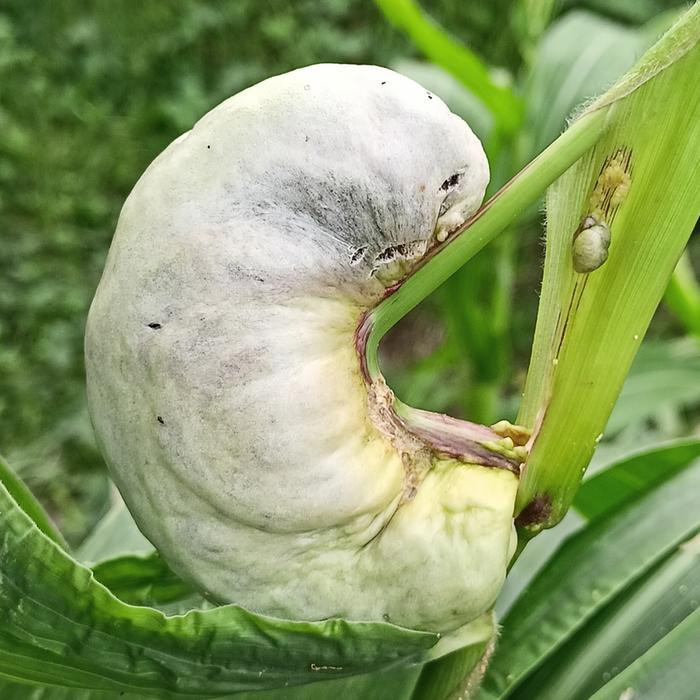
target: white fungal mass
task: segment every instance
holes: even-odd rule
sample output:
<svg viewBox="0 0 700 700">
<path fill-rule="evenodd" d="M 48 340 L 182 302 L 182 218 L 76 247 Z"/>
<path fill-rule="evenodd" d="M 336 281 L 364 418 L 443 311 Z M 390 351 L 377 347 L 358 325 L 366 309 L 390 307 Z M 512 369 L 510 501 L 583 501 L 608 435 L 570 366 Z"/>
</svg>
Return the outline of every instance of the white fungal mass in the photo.
<svg viewBox="0 0 700 700">
<path fill-rule="evenodd" d="M 272 78 L 220 104 L 165 150 L 146 171 L 126 201 L 88 320 L 86 343 L 89 404 L 97 436 L 115 480 L 140 527 L 179 574 L 219 600 L 235 602 L 253 610 L 292 619 L 320 619 L 335 616 L 358 620 L 386 620 L 413 627 L 447 631 L 475 618 L 491 606 L 501 586 L 512 550 L 512 519 L 517 477 L 512 470 L 482 466 L 437 450 L 394 420 L 390 392 L 369 391 L 354 342 L 361 316 L 436 243 L 436 232 L 459 225 L 480 205 L 488 179 L 488 167 L 481 145 L 466 124 L 420 86 L 384 68 L 322 64 Z"/>
</svg>

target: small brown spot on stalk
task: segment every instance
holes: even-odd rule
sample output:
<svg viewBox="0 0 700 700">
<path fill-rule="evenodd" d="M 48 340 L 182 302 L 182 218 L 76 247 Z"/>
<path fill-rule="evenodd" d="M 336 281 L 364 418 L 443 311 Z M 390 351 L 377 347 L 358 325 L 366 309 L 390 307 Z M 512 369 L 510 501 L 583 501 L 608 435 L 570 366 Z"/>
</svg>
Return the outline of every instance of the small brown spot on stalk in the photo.
<svg viewBox="0 0 700 700">
<path fill-rule="evenodd" d="M 532 500 L 521 512 L 515 521 L 517 526 L 524 527 L 529 527 L 543 523 L 549 518 L 552 508 L 550 495 L 544 494 L 538 494 Z"/>
</svg>

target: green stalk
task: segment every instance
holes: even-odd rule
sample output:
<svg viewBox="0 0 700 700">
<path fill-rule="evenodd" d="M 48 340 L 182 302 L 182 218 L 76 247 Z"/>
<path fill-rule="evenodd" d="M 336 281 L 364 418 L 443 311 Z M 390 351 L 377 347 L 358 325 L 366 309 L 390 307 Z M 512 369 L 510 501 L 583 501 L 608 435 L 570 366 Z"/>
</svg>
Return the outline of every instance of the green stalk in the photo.
<svg viewBox="0 0 700 700">
<path fill-rule="evenodd" d="M 607 130 L 593 150 L 575 164 L 547 193 L 547 248 L 542 292 L 531 362 L 518 422 L 534 431 L 530 454 L 525 466 L 517 503 L 522 536 L 528 537 L 557 523 L 568 509 L 614 405 L 630 365 L 700 212 L 700 93 L 696 87 L 700 69 L 700 5 L 696 4 L 642 59 L 614 88 L 591 105 L 580 119 L 602 110 L 609 114 Z M 608 260 L 600 268 L 588 273 L 575 272 L 572 262 L 573 238 L 591 214 L 608 226 L 612 242 Z"/>
<path fill-rule="evenodd" d="M 379 376 L 377 352 L 379 342 L 384 334 L 510 224 L 520 213 L 536 202 L 546 188 L 598 141 L 606 127 L 607 111 L 600 110 L 590 113 L 578 121 L 489 200 L 470 221 L 466 222 L 438 252 L 405 280 L 398 289 L 370 312 L 366 322 L 370 328 L 366 348 L 367 368 L 372 378 Z"/>
</svg>

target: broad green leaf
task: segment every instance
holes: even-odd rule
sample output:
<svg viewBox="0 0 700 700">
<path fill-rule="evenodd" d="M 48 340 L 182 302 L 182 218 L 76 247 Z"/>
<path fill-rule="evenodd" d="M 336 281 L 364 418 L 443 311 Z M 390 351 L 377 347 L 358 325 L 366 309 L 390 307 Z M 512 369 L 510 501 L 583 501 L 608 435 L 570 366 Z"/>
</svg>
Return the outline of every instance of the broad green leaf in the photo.
<svg viewBox="0 0 700 700">
<path fill-rule="evenodd" d="M 632 366 L 628 377 L 605 429 L 606 435 L 615 434 L 632 424 L 648 420 L 665 411 L 672 410 L 681 411 L 689 407 L 700 405 L 700 344 L 693 338 L 681 338 L 670 341 L 648 341 L 643 344 Z"/>
<path fill-rule="evenodd" d="M 0 679 L 0 696 L 5 700 L 142 700 L 142 696 L 135 695 L 131 693 L 123 693 L 112 691 L 88 691 L 71 688 L 46 687 L 36 687 Z"/>
<path fill-rule="evenodd" d="M 568 540 L 518 599 L 502 622 L 503 631 L 479 696 L 483 700 L 506 697 L 510 691 L 541 665 L 591 619 L 631 584 L 656 566 L 680 543 L 692 536 L 700 526 L 700 461 L 654 490 L 595 521 Z"/>
<path fill-rule="evenodd" d="M 564 128 L 569 117 L 580 104 L 603 91 L 629 69 L 644 51 L 664 29 L 654 24 L 650 27 L 632 28 L 584 11 L 571 11 L 555 22 L 548 30 L 537 48 L 534 61 L 524 85 L 525 114 L 522 133 L 519 144 L 520 161 L 525 163 L 555 139 Z"/>
<path fill-rule="evenodd" d="M 423 661 L 438 639 L 435 634 L 406 630 L 385 623 L 350 623 L 339 619 L 315 623 L 292 622 L 257 616 L 233 605 L 171 617 L 155 609 L 125 605 L 93 578 L 91 571 L 75 561 L 33 523 L 4 487 L 0 485 L 0 527 L 3 533 L 0 552 L 0 677 L 86 689 L 127 691 L 155 697 L 213 697 L 247 690 L 271 688 L 376 671 L 402 663 Z M 445 654 L 452 650 L 447 638 L 440 641 Z"/>
<path fill-rule="evenodd" d="M 370 675 L 352 677 L 293 687 L 264 691 L 247 692 L 217 696 L 217 700 L 387 700 L 414 700 L 412 695 L 421 667 L 415 666 L 380 671 Z M 85 691 L 55 687 L 35 688 L 10 682 L 4 683 L 0 679 L 0 696 L 4 700 L 143 700 L 144 695 L 128 692 L 104 691 Z M 442 700 L 437 696 L 432 696 L 429 700 Z"/>
<path fill-rule="evenodd" d="M 0 482 L 6 489 L 21 509 L 30 517 L 42 533 L 67 550 L 67 545 L 61 534 L 43 508 L 20 478 L 14 472 L 0 455 Z"/>
<path fill-rule="evenodd" d="M 371 674 L 307 684 L 301 686 L 217 696 L 217 700 L 319 700 L 427 700 L 446 700 L 448 694 L 468 676 L 481 660 L 495 633 L 488 616 L 480 626 L 480 632 L 486 632 L 486 638 L 481 639 L 478 630 L 475 638 L 463 648 L 446 656 L 445 660 L 450 669 L 452 682 L 445 685 L 445 679 L 436 678 L 435 669 L 443 670 L 442 659 L 426 664 L 427 674 L 420 665 L 403 666 Z M 45 687 L 37 688 L 10 682 L 3 682 L 0 678 L 0 697 L 4 700 L 142 700 L 143 695 L 120 691 L 87 691 L 70 688 Z M 480 667 L 473 677 L 475 683 L 483 671 Z"/>
<path fill-rule="evenodd" d="M 542 291 L 532 355 L 519 422 L 533 430 L 534 440 L 521 480 L 517 504 L 521 536 L 528 537 L 559 522 L 568 508 L 602 433 L 640 343 L 700 212 L 700 92 L 695 88 L 700 67 L 700 5 L 696 4 L 616 85 L 586 108 L 583 118 L 605 110 L 608 128 L 592 150 L 572 167 L 548 190 L 547 249 Z M 602 222 L 612 236 L 608 259 L 591 272 L 574 270 L 574 238 L 591 218 Z"/>
<path fill-rule="evenodd" d="M 700 668 L 698 664 L 698 649 L 700 649 L 700 608 L 693 613 L 633 664 L 613 680 L 595 693 L 591 700 L 697 700 L 700 686 Z"/>
<path fill-rule="evenodd" d="M 633 497 L 674 475 L 700 456 L 700 438 L 688 438 L 637 451 L 611 464 L 585 481 L 575 497 L 574 506 L 578 512 L 591 520 L 595 519 Z"/>
<path fill-rule="evenodd" d="M 412 695 L 420 670 L 420 666 L 414 666 L 380 671 L 370 675 L 357 676 L 294 687 L 263 691 L 244 692 L 217 696 L 217 700 L 299 700 L 381 700 L 386 700 L 387 696 L 394 700 L 413 700 Z M 144 696 L 138 693 L 110 691 L 87 691 L 54 687 L 36 688 L 9 682 L 4 683 L 0 678 L 0 696 L 4 700 L 143 700 Z M 436 696 L 430 700 L 440 700 Z"/>
<path fill-rule="evenodd" d="M 640 581 L 634 584 L 603 610 L 566 645 L 550 659 L 518 689 L 517 694 L 525 697 L 536 697 L 540 700 L 588 700 L 606 681 L 623 671 L 692 613 L 700 600 L 700 535 L 696 535 L 693 540 L 684 543 L 667 559 Z M 700 667 L 695 673 L 695 680 L 700 684 Z"/>
<path fill-rule="evenodd" d="M 193 596 L 195 592 L 175 574 L 170 569 L 163 559 L 155 553 L 147 556 L 125 556 L 104 561 L 93 567 L 93 574 L 96 580 L 107 588 L 121 600 L 132 605 L 150 606 L 167 604 Z"/>
</svg>

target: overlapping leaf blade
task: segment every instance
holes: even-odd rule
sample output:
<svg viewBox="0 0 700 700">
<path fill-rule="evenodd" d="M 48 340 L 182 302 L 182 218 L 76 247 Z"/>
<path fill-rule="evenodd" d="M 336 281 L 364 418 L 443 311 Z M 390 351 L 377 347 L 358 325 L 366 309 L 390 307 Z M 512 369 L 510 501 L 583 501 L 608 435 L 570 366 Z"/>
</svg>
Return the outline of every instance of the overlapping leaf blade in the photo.
<svg viewBox="0 0 700 700">
<path fill-rule="evenodd" d="M 503 621 L 503 633 L 479 696 L 480 700 L 504 698 L 521 682 L 617 596 L 668 556 L 669 552 L 694 534 L 700 526 L 700 463 L 695 463 L 669 481 L 640 498 L 596 521 L 567 541 L 516 602 Z"/>
<path fill-rule="evenodd" d="M 598 691 L 590 700 L 653 700 L 657 699 L 696 700 L 698 696 L 698 649 L 700 649 L 700 608 L 688 617 L 622 673 Z"/>
<path fill-rule="evenodd" d="M 585 481 L 575 497 L 574 506 L 578 512 L 591 520 L 598 517 L 669 478 L 700 456 L 700 438 L 684 438 L 633 452 L 614 462 Z"/>
<path fill-rule="evenodd" d="M 682 545 L 641 580 L 637 581 L 611 604 L 603 610 L 567 644 L 550 659 L 518 689 L 518 694 L 524 697 L 535 697 L 539 700 L 587 700 L 608 680 L 627 668 L 685 619 L 698 605 L 700 598 L 700 539 L 697 534 L 694 539 Z"/>
<path fill-rule="evenodd" d="M 63 547 L 68 548 L 63 537 L 41 505 L 22 481 L 12 470 L 4 459 L 0 456 L 0 484 L 5 487 L 17 503 L 29 516 L 40 531 L 49 538 Z"/>
<path fill-rule="evenodd" d="M 633 364 L 625 384 L 605 429 L 607 435 L 618 433 L 632 424 L 646 421 L 660 413 L 672 410 L 679 411 L 686 407 L 691 408 L 700 405 L 700 346 L 695 338 L 688 337 L 667 341 L 648 341 L 643 344 Z"/>
<path fill-rule="evenodd" d="M 531 363 L 518 421 L 534 430 L 534 441 L 521 481 L 517 506 L 522 535 L 528 536 L 559 521 L 570 505 L 650 321 L 695 224 L 700 208 L 700 169 L 696 166 L 700 144 L 700 94 L 694 88 L 700 63 L 700 5 L 695 5 L 616 85 L 586 108 L 582 120 L 602 111 L 607 113 L 607 131 L 593 148 L 548 189 L 547 253 Z M 607 262 L 587 274 L 575 271 L 572 256 L 574 237 L 591 214 L 608 227 L 612 241 Z"/>
<path fill-rule="evenodd" d="M 233 605 L 206 611 L 191 611 L 185 615 L 169 617 L 156 609 L 130 606 L 116 599 L 93 575 L 39 530 L 4 487 L 0 487 L 0 524 L 3 534 L 0 550 L 0 676 L 68 687 L 137 692 L 144 696 L 177 697 L 210 697 L 248 690 L 280 687 L 378 670 L 403 662 L 419 661 L 437 641 L 436 635 L 411 631 L 380 623 L 350 623 L 340 620 L 312 623 L 287 622 L 254 615 Z"/>
<path fill-rule="evenodd" d="M 165 562 L 158 554 L 155 553 L 149 556 L 124 556 L 102 562 L 93 568 L 93 574 L 96 580 L 106 587 L 121 600 L 129 604 L 145 606 L 167 604 L 196 595 L 193 589 L 172 572 Z"/>
</svg>

